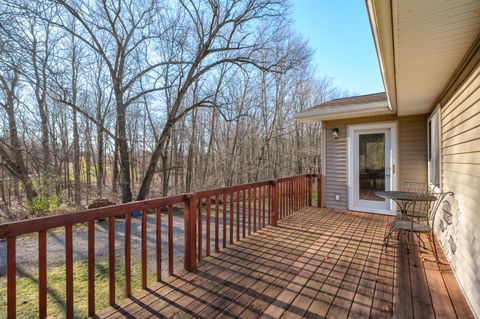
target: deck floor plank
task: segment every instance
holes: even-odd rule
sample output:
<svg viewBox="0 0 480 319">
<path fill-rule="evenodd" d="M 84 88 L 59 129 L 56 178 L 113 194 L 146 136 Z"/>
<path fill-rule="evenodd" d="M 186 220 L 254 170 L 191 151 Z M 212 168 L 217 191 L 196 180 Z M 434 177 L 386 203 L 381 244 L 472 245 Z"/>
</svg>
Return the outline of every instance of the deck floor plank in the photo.
<svg viewBox="0 0 480 319">
<path fill-rule="evenodd" d="M 393 318 L 474 318 L 440 248 L 440 265 L 435 262 L 431 251 L 417 248 L 415 254 L 407 254 L 404 244 L 383 250 L 383 239 L 392 217 L 331 209 L 307 207 L 279 221 L 278 227 L 267 227 L 209 257 L 203 258 L 196 272 L 183 272 L 167 278 L 135 294 L 120 305 L 105 310 L 99 314 L 100 318 L 280 318 Z M 433 247 L 427 238 L 427 249 Z"/>
</svg>

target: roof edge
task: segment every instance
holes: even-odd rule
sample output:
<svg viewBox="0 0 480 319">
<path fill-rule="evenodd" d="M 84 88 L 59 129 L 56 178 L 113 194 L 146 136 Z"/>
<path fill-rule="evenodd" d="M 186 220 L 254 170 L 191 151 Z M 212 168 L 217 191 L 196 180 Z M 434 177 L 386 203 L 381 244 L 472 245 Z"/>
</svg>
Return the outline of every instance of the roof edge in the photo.
<svg viewBox="0 0 480 319">
<path fill-rule="evenodd" d="M 375 0 L 366 0 L 366 4 L 373 38 L 379 63 L 382 78 L 389 103 L 389 108 L 395 113 L 397 109 L 397 95 L 395 73 L 394 36 L 392 3 L 395 1 Z M 379 31 L 381 27 L 383 31 Z"/>
<path fill-rule="evenodd" d="M 368 116 L 395 114 L 391 109 L 388 101 L 383 101 L 381 102 L 365 103 L 361 104 L 344 106 L 339 106 L 325 109 L 315 109 L 296 114 L 294 117 L 299 123 L 303 123 L 351 118 L 356 118 Z"/>
</svg>

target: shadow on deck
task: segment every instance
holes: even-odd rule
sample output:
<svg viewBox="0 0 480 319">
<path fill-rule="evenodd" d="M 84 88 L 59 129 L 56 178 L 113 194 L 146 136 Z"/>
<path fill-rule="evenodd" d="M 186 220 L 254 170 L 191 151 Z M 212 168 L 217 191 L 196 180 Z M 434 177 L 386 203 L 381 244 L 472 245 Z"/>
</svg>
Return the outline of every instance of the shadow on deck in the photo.
<svg viewBox="0 0 480 319">
<path fill-rule="evenodd" d="M 429 318 L 434 317 L 459 318 L 474 318 L 441 251 L 439 266 L 431 253 L 423 250 L 416 254 L 407 254 L 404 248 L 389 248 L 386 253 L 382 251 L 383 239 L 391 217 L 380 215 L 308 207 L 280 221 L 278 227 L 268 227 L 224 250 L 216 256 L 202 259 L 196 272 L 177 275 L 135 295 L 120 306 L 109 308 L 100 314 L 100 318 L 189 318 L 236 318 L 292 318 L 296 317 L 319 318 L 359 318 L 364 317 Z"/>
</svg>

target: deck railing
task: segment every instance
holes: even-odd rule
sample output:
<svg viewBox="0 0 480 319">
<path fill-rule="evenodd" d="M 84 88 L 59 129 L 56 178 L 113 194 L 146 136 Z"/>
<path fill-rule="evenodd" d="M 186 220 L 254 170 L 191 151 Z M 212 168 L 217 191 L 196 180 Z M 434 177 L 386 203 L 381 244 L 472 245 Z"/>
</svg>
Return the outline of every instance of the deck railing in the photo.
<svg viewBox="0 0 480 319">
<path fill-rule="evenodd" d="M 222 249 L 269 225 L 277 226 L 277 221 L 306 206 L 312 206 L 313 185 L 316 184 L 317 204 L 321 207 L 321 176 L 316 174 L 305 174 L 284 178 L 264 181 L 162 198 L 147 200 L 71 213 L 0 224 L 0 239 L 7 239 L 7 318 L 16 318 L 16 240 L 18 236 L 38 233 L 38 280 L 39 292 L 38 301 L 40 318 L 47 318 L 47 231 L 64 227 L 65 237 L 66 295 L 65 306 L 66 318 L 74 318 L 73 225 L 86 224 L 88 228 L 87 262 L 88 280 L 88 316 L 95 316 L 95 222 L 101 219 L 108 219 L 108 250 L 109 304 L 114 306 L 116 298 L 115 267 L 115 228 L 116 218 L 125 218 L 124 246 L 125 280 L 124 297 L 130 297 L 132 293 L 131 252 L 131 237 L 132 212 L 141 211 L 141 288 L 147 288 L 147 265 L 148 261 L 147 240 L 147 214 L 155 214 L 155 234 L 156 280 L 161 281 L 162 249 L 161 215 L 163 211 L 167 211 L 168 274 L 174 274 L 174 207 L 183 207 L 184 235 L 184 268 L 188 271 L 195 270 L 202 257 L 211 255 L 211 237 L 213 232 L 214 253 L 220 252 L 220 230 L 222 234 Z"/>
</svg>

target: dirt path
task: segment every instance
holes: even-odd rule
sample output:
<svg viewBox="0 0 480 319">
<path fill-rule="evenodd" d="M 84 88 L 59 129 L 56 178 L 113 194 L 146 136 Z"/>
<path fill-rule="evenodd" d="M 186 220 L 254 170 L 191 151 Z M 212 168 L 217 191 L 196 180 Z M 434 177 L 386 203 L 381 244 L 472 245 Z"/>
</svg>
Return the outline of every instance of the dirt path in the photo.
<svg viewBox="0 0 480 319">
<path fill-rule="evenodd" d="M 36 272 L 38 265 L 38 239 L 36 235 L 17 239 L 17 270 L 20 276 L 22 272 L 29 273 Z M 47 241 L 47 260 L 49 268 L 60 266 L 65 264 L 65 247 L 64 234 L 60 229 L 49 233 Z M 178 269 L 183 267 L 184 239 L 184 222 L 182 216 L 174 216 L 173 222 L 174 232 L 174 265 Z M 95 240 L 95 250 L 96 260 L 104 259 L 108 258 L 108 221 L 100 221 L 96 223 Z M 73 240 L 74 244 L 74 262 L 86 262 L 88 255 L 87 251 L 88 239 L 87 227 L 79 227 L 74 230 Z M 156 255 L 155 254 L 156 245 L 155 226 L 155 216 L 148 216 L 147 232 L 148 242 L 147 246 L 148 252 L 149 268 L 153 270 L 155 266 Z M 132 259 L 141 257 L 141 218 L 132 218 L 131 237 L 131 248 Z M 125 223 L 123 219 L 117 219 L 115 225 L 115 250 L 116 256 L 120 257 L 124 256 L 124 237 Z M 168 248 L 167 237 L 167 218 L 162 214 L 162 269 L 166 271 L 168 262 L 167 257 Z M 6 272 L 6 240 L 0 241 L 0 276 L 4 276 Z"/>
</svg>

